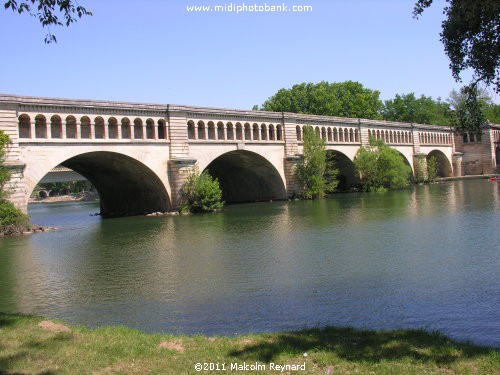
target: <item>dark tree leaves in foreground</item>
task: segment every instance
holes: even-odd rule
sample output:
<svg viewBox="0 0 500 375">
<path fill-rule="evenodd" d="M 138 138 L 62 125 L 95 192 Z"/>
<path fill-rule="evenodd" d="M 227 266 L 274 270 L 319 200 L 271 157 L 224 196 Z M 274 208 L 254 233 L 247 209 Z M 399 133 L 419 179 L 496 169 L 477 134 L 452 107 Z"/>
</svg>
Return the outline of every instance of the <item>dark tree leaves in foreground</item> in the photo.
<svg viewBox="0 0 500 375">
<path fill-rule="evenodd" d="M 462 89 L 467 98 L 461 112 L 457 112 L 456 121 L 456 127 L 459 132 L 469 131 L 480 133 L 485 121 L 478 98 L 478 83 L 482 82 L 488 86 L 492 85 L 496 92 L 500 93 L 500 2 L 496 0 L 446 0 L 448 4 L 444 9 L 445 19 L 442 24 L 442 30 L 440 34 L 447 55 L 449 59 L 453 77 L 460 82 L 460 75 L 464 70 L 471 69 L 473 73 L 473 81 Z M 419 16 L 432 4 L 434 0 L 418 0 L 415 5 L 413 13 L 415 17 Z"/>
<path fill-rule="evenodd" d="M 56 36 L 50 32 L 50 26 L 68 26 L 84 16 L 85 15 L 90 16 L 93 14 L 84 7 L 79 5 L 75 0 L 30 0 L 24 1 L 8 0 L 4 2 L 4 8 L 9 9 L 20 14 L 25 13 L 37 18 L 43 27 L 48 27 L 48 32 L 45 38 L 45 43 L 57 42 Z"/>
<path fill-rule="evenodd" d="M 459 82 L 461 72 L 469 68 L 474 71 L 474 80 L 473 84 L 481 81 L 488 86 L 494 84 L 496 92 L 500 92 L 500 2 L 496 0 L 446 0 L 448 4 L 444 9 L 445 19 L 442 24 L 441 40 L 444 45 L 445 51 L 450 61 L 450 66 L 454 78 Z M 413 13 L 415 17 L 420 16 L 426 8 L 432 4 L 434 0 L 418 0 L 415 5 Z"/>
</svg>

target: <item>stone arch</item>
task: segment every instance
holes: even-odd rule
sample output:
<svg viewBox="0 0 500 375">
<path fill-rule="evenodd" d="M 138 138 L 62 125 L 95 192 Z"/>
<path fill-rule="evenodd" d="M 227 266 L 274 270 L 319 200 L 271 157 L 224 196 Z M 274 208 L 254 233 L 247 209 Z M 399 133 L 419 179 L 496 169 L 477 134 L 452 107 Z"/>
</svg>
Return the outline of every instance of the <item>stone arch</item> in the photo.
<svg viewBox="0 0 500 375">
<path fill-rule="evenodd" d="M 108 138 L 111 139 L 118 139 L 118 122 L 116 118 L 114 117 L 110 117 L 108 120 Z"/>
<path fill-rule="evenodd" d="M 259 129 L 259 125 L 256 123 L 255 122 L 252 126 L 252 132 L 253 140 L 257 140 L 261 139 L 259 137 L 260 134 Z"/>
<path fill-rule="evenodd" d="M 138 118 L 137 118 L 135 119 L 134 120 L 134 139 L 142 139 L 144 138 L 143 129 L 143 124 L 142 119 Z"/>
<path fill-rule="evenodd" d="M 211 140 L 215 140 L 216 138 L 216 133 L 215 126 L 214 122 L 210 121 L 207 124 L 207 131 L 208 139 Z"/>
<path fill-rule="evenodd" d="M 244 126 L 244 139 L 249 141 L 250 140 L 252 139 L 252 131 L 251 127 L 249 123 L 245 123 Z"/>
<path fill-rule="evenodd" d="M 78 154 L 58 163 L 82 175 L 92 183 L 100 195 L 101 216 L 106 217 L 111 217 L 140 215 L 157 211 L 165 212 L 171 208 L 168 193 L 164 184 L 155 172 L 143 163 L 135 158 L 118 152 L 100 151 L 91 151 Z M 46 172 L 50 172 L 50 167 Z M 33 181 L 36 186 L 37 181 Z"/>
<path fill-rule="evenodd" d="M 76 119 L 74 116 L 70 115 L 66 117 L 66 138 L 71 139 L 76 139 L 77 137 L 77 128 Z"/>
<path fill-rule="evenodd" d="M 211 176 L 218 179 L 223 193 L 223 200 L 229 203 L 236 203 L 286 199 L 286 191 L 284 182 L 274 165 L 264 157 L 254 152 L 243 150 L 226 152 L 219 156 L 209 163 L 205 169 L 209 172 Z"/>
<path fill-rule="evenodd" d="M 122 139 L 130 139 L 131 137 L 131 135 L 130 120 L 126 117 L 121 120 L 121 129 Z"/>
<path fill-rule="evenodd" d="M 327 140 L 327 136 L 326 129 L 327 128 L 323 127 L 321 129 L 321 138 L 325 141 Z"/>
<path fill-rule="evenodd" d="M 160 119 L 157 121 L 158 129 L 158 139 L 166 140 L 168 136 L 167 132 L 167 128 L 166 123 L 164 119 Z"/>
<path fill-rule="evenodd" d="M 235 126 L 236 130 L 236 140 L 243 140 L 243 129 L 241 123 L 237 122 Z"/>
<path fill-rule="evenodd" d="M 46 119 L 44 115 L 38 114 L 35 118 L 35 137 L 38 138 L 47 138 L 47 128 Z"/>
<path fill-rule="evenodd" d="M 19 119 L 18 126 L 19 138 L 31 138 L 31 121 L 30 117 L 26 114 L 21 114 L 23 115 L 20 115 L 18 121 Z"/>
<path fill-rule="evenodd" d="M 217 139 L 221 140 L 225 140 L 225 130 L 223 122 L 219 121 L 217 124 Z"/>
<path fill-rule="evenodd" d="M 155 139 L 155 135 L 154 122 L 151 118 L 148 118 L 146 121 L 146 139 Z"/>
<path fill-rule="evenodd" d="M 302 130 L 300 126 L 298 124 L 296 127 L 296 133 L 297 141 L 301 142 L 302 140 Z"/>
<path fill-rule="evenodd" d="M 332 131 L 331 127 L 328 127 L 327 134 L 327 140 L 328 142 L 332 142 L 333 141 L 332 136 Z"/>
<path fill-rule="evenodd" d="M 275 133 L 275 129 L 273 124 L 270 124 L 269 127 L 269 134 L 268 138 L 270 141 L 274 141 L 276 140 Z"/>
<path fill-rule="evenodd" d="M 206 139 L 206 131 L 205 124 L 204 122 L 200 120 L 197 124 L 198 136 L 197 138 L 202 140 L 205 139 Z"/>
<path fill-rule="evenodd" d="M 341 152 L 336 150 L 327 150 L 327 162 L 334 162 L 334 167 L 339 170 L 338 178 L 339 182 L 337 189 L 341 191 L 347 191 L 360 182 L 355 172 L 355 167 L 353 162 L 348 156 Z"/>
<path fill-rule="evenodd" d="M 267 129 L 266 124 L 261 124 L 260 129 L 261 127 L 260 139 L 264 141 L 267 140 Z"/>
<path fill-rule="evenodd" d="M 98 139 L 104 139 L 105 137 L 105 124 L 104 119 L 100 116 L 99 116 L 94 119 L 94 130 L 95 138 Z"/>
<path fill-rule="evenodd" d="M 495 151 L 495 156 L 497 172 L 499 171 L 500 167 L 500 144 L 496 144 Z"/>
<path fill-rule="evenodd" d="M 449 160 L 445 154 L 441 151 L 437 150 L 432 150 L 434 151 L 429 152 L 427 156 L 428 161 L 431 157 L 435 157 L 436 160 L 438 165 L 438 172 L 437 170 L 438 177 L 450 177 L 453 175 L 452 172 L 452 166 Z"/>
<path fill-rule="evenodd" d="M 51 133 L 51 138 L 58 139 L 62 138 L 62 122 L 61 117 L 57 115 L 53 115 L 51 118 L 51 127 L 50 125 Z"/>
<path fill-rule="evenodd" d="M 234 140 L 235 138 L 235 133 L 233 124 L 230 122 L 229 121 L 226 125 L 226 139 L 229 140 Z"/>
<path fill-rule="evenodd" d="M 91 122 L 89 117 L 87 116 L 83 116 L 80 121 L 81 123 L 81 138 L 84 139 L 90 139 L 91 137 L 92 132 L 91 127 Z"/>
<path fill-rule="evenodd" d="M 249 123 L 245 123 L 244 126 L 244 140 L 246 140 L 248 141 L 252 139 L 252 131 L 251 127 Z"/>
<path fill-rule="evenodd" d="M 276 140 L 279 141 L 283 141 L 283 131 L 281 123 L 276 126 Z"/>
<path fill-rule="evenodd" d="M 189 120 L 187 125 L 188 131 L 188 139 L 194 140 L 195 138 L 196 140 L 196 127 L 193 121 L 191 120 Z"/>
</svg>

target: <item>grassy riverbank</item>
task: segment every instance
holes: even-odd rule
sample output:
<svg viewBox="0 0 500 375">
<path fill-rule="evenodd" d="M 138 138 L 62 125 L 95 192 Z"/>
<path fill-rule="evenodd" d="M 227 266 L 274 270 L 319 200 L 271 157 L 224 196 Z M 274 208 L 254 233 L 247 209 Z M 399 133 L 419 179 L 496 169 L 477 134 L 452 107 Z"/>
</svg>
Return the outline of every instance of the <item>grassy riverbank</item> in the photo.
<svg viewBox="0 0 500 375">
<path fill-rule="evenodd" d="M 110 327 L 93 330 L 80 327 L 69 327 L 36 317 L 0 313 L 0 374 L 147 374 L 207 374 L 226 373 L 265 374 L 287 373 L 294 374 L 500 374 L 500 350 L 458 343 L 438 334 L 431 334 L 421 331 L 367 331 L 331 328 L 306 330 L 295 332 L 252 335 L 241 337 L 226 337 L 208 338 L 204 336 L 180 336 L 149 334 L 121 327 Z M 195 371 L 196 363 L 219 364 L 220 371 Z M 231 366 L 251 366 L 257 363 L 265 370 L 253 371 L 231 370 Z M 278 365 L 304 365 L 306 370 L 293 371 L 293 367 L 280 372 Z M 271 363 L 277 364 L 271 370 Z"/>
</svg>

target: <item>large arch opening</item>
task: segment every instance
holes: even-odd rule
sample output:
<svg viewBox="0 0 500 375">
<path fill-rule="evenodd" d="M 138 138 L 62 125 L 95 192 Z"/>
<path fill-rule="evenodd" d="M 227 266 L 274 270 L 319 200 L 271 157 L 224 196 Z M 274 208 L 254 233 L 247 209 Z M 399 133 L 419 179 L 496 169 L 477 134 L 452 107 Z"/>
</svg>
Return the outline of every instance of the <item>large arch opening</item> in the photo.
<svg viewBox="0 0 500 375">
<path fill-rule="evenodd" d="M 218 179 L 223 193 L 223 200 L 228 203 L 237 203 L 261 201 L 286 199 L 286 190 L 282 178 L 274 166 L 265 158 L 255 153 L 242 150 L 227 152 L 214 160 L 205 168 L 212 177 Z"/>
<path fill-rule="evenodd" d="M 128 156 L 119 153 L 98 151 L 81 154 L 68 159 L 59 164 L 76 172 L 91 182 L 99 194 L 101 214 L 104 217 L 114 217 L 140 215 L 155 212 L 164 212 L 170 210 L 170 202 L 168 194 L 163 183 L 155 173 L 144 164 Z"/>
<path fill-rule="evenodd" d="M 403 160 L 406 165 L 410 168 L 410 171 L 408 176 L 408 180 L 413 183 L 414 181 L 415 183 L 415 177 L 414 175 L 412 166 L 410 162 L 405 155 L 398 150 L 394 148 L 392 149 L 396 150 Z"/>
<path fill-rule="evenodd" d="M 451 177 L 452 175 L 452 167 L 448 159 L 444 153 L 438 150 L 432 150 L 427 156 L 427 160 L 428 160 L 433 157 L 436 159 L 438 168 L 437 169 L 437 173 L 438 177 Z"/>
<path fill-rule="evenodd" d="M 333 150 L 327 150 L 327 163 L 333 163 L 333 167 L 339 170 L 339 173 L 337 177 L 339 183 L 336 190 L 343 191 L 349 191 L 353 187 L 359 183 L 359 179 L 355 172 L 355 167 L 353 162 L 346 155 L 339 151 Z"/>
<path fill-rule="evenodd" d="M 500 170 L 500 144 L 497 144 L 495 149 L 496 165 L 496 171 L 499 172 Z"/>
</svg>

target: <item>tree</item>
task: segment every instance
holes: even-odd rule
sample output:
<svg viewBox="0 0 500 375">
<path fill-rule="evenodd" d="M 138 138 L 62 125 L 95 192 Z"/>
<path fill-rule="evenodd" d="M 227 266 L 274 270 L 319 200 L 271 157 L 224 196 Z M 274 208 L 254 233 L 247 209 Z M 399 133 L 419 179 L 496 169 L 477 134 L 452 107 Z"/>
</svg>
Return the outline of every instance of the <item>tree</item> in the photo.
<svg viewBox="0 0 500 375">
<path fill-rule="evenodd" d="M 485 114 L 488 106 L 492 104 L 491 99 L 487 94 L 485 90 L 477 87 L 463 86 L 458 94 L 456 90 L 452 90 L 449 100 L 450 104 L 454 110 L 451 117 L 452 123 L 456 129 L 461 134 L 468 132 L 477 134 L 481 134 L 483 126 L 488 122 Z"/>
<path fill-rule="evenodd" d="M 483 82 L 486 86 L 493 85 L 496 92 L 500 93 L 500 4 L 498 0 L 445 0 L 449 5 L 444 8 L 445 19 L 442 23 L 442 31 L 440 35 L 450 62 L 452 74 L 456 81 L 461 81 L 460 76 L 461 72 L 468 69 L 473 70 L 473 80 L 461 90 L 466 96 L 465 104 L 457 113 L 455 125 L 459 132 L 470 131 L 476 133 L 480 133 L 485 120 L 480 108 L 477 97 L 478 83 Z M 415 18 L 420 16 L 426 8 L 432 4 L 434 0 L 418 0 L 415 5 L 413 13 Z"/>
<path fill-rule="evenodd" d="M 436 157 L 432 156 L 427 161 L 427 179 L 430 183 L 431 182 L 435 181 L 438 176 L 438 163 Z"/>
<path fill-rule="evenodd" d="M 11 176 L 10 171 L 7 166 L 5 166 L 6 149 L 11 142 L 7 134 L 0 130 L 0 233 L 8 235 L 17 232 L 23 232 L 31 227 L 28 216 L 24 214 L 11 203 L 6 200 L 9 192 L 4 189 Z"/>
<path fill-rule="evenodd" d="M 404 158 L 398 151 L 384 144 L 383 140 L 377 140 L 374 138 L 370 138 L 369 145 L 360 148 L 356 154 L 354 162 L 356 170 L 360 176 L 361 182 L 365 191 L 384 191 L 392 189 L 400 189 L 409 185 L 409 177 L 411 173 L 411 168 L 405 163 Z"/>
<path fill-rule="evenodd" d="M 500 104 L 491 103 L 486 106 L 485 111 L 485 115 L 487 119 L 493 123 L 498 124 L 500 124 Z"/>
<path fill-rule="evenodd" d="M 7 192 L 5 190 L 5 186 L 10 179 L 11 175 L 10 171 L 6 165 L 5 167 L 5 162 L 6 150 L 8 146 L 11 142 L 9 136 L 0 130 L 0 202 L 7 196 Z"/>
<path fill-rule="evenodd" d="M 330 83 L 323 81 L 317 84 L 309 83 L 303 83 L 295 85 L 290 89 L 281 89 L 274 95 L 264 102 L 261 109 L 266 111 L 299 113 L 334 116 L 372 119 L 375 118 L 380 118 L 380 111 L 382 107 L 382 102 L 379 98 L 380 92 L 364 88 L 361 83 L 352 81 L 347 81 L 340 83 Z"/>
<path fill-rule="evenodd" d="M 303 186 L 303 194 L 306 199 L 323 198 L 327 192 L 332 192 L 336 187 L 338 183 L 336 177 L 338 173 L 331 161 L 327 164 L 326 150 L 325 141 L 315 132 L 311 126 L 305 126 L 303 140 L 303 154 L 296 168 L 296 176 Z"/>
<path fill-rule="evenodd" d="M 423 95 L 419 98 L 416 98 L 414 93 L 400 95 L 397 93 L 394 99 L 385 101 L 382 112 L 384 120 L 425 124 L 446 125 L 451 125 L 449 104 L 440 100 L 434 101 L 431 97 L 427 97 Z"/>
<path fill-rule="evenodd" d="M 9 9 L 19 14 L 26 13 L 37 18 L 41 25 L 48 28 L 48 32 L 45 38 L 45 43 L 57 42 L 56 36 L 50 32 L 50 26 L 69 26 L 84 16 L 90 16 L 93 14 L 82 6 L 80 6 L 76 0 L 28 0 L 24 1 L 10 0 L 4 1 L 4 8 Z"/>
<path fill-rule="evenodd" d="M 445 0 L 448 4 L 443 12 L 447 18 L 442 22 L 441 40 L 444 45 L 445 51 L 449 59 L 453 77 L 459 82 L 461 72 L 470 68 L 474 73 L 472 86 L 482 81 L 487 85 L 495 84 L 495 91 L 500 92 L 500 79 L 499 75 L 500 67 L 500 3 L 496 0 Z M 433 0 L 417 0 L 413 12 L 414 17 L 418 18 L 433 2 Z"/>
<path fill-rule="evenodd" d="M 207 171 L 202 172 L 200 175 L 196 169 L 188 178 L 182 189 L 186 203 L 185 203 L 184 208 L 194 213 L 209 212 L 213 212 L 222 207 L 224 203 L 222 201 L 222 190 L 217 179 L 213 179 Z"/>
</svg>

